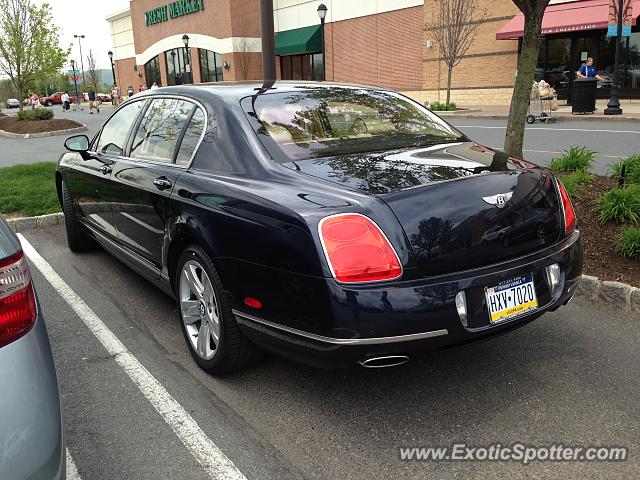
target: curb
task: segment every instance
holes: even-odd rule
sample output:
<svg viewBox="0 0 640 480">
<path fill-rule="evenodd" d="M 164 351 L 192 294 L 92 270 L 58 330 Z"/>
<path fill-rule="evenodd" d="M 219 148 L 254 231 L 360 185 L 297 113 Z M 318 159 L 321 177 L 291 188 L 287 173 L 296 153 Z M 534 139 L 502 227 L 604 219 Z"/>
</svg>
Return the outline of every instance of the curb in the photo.
<svg viewBox="0 0 640 480">
<path fill-rule="evenodd" d="M 86 125 L 82 125 L 82 127 L 78 127 L 71 129 L 60 130 L 49 132 L 45 132 L 26 134 L 18 134 L 0 130 L 0 137 L 15 139 L 22 139 L 41 138 L 53 136 L 58 136 L 67 135 L 84 132 L 89 130 Z"/>
<path fill-rule="evenodd" d="M 581 282 L 578 284 L 575 295 L 579 297 L 584 297 L 591 300 L 609 304 L 617 305 L 626 310 L 630 310 L 640 313 L 640 289 L 627 284 L 613 281 L 600 281 L 597 277 L 586 275 L 582 275 Z M 52 214 L 34 217 L 26 217 L 6 220 L 9 225 L 16 233 L 36 229 L 42 229 L 50 226 L 59 225 L 64 223 L 64 216 L 62 212 Z"/>
<path fill-rule="evenodd" d="M 27 217 L 11 219 L 6 219 L 6 221 L 11 228 L 17 233 L 35 229 L 40 229 L 64 223 L 64 215 L 61 213 L 51 214 L 33 217 Z"/>
<path fill-rule="evenodd" d="M 582 275 L 581 281 L 578 285 L 576 292 L 576 296 L 584 297 L 588 299 L 605 303 L 618 305 L 625 309 L 640 313 L 640 288 L 636 288 L 628 284 L 612 281 L 601 281 L 596 277 L 586 275 Z"/>
</svg>

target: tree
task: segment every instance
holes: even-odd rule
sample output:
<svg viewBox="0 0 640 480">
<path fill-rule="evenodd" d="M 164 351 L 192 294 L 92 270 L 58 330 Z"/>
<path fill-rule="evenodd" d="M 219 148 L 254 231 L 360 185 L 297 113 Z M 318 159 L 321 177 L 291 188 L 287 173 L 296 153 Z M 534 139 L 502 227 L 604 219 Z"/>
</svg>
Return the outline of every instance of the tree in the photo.
<svg viewBox="0 0 640 480">
<path fill-rule="evenodd" d="M 521 157 L 523 146 L 525 125 L 529 104 L 533 79 L 538 59 L 543 17 L 550 0 L 513 0 L 514 4 L 518 7 L 523 14 L 525 20 L 522 46 L 511 104 L 505 139 L 505 152 L 510 155 Z"/>
<path fill-rule="evenodd" d="M 0 71 L 8 76 L 17 92 L 19 100 L 23 99 L 25 87 L 31 82 L 43 81 L 60 71 L 70 50 L 65 51 L 59 47 L 59 28 L 49 22 L 52 17 L 51 7 L 47 4 L 43 4 L 39 7 L 32 4 L 30 0 L 0 0 Z M 23 106 L 21 101 L 20 107 L 21 111 Z"/>
<path fill-rule="evenodd" d="M 97 68 L 96 64 L 96 60 L 92 50 L 90 48 L 88 55 L 86 56 L 87 64 L 87 68 L 85 71 L 85 75 L 89 83 L 93 90 L 97 92 L 102 83 L 102 77 L 101 70 Z"/>
<path fill-rule="evenodd" d="M 249 69 L 253 55 L 250 44 L 249 39 L 243 37 L 241 38 L 237 38 L 233 40 L 233 48 L 240 73 L 243 80 L 247 80 L 248 78 Z"/>
<path fill-rule="evenodd" d="M 461 61 L 475 39 L 481 20 L 485 17 L 486 11 L 480 8 L 478 0 L 434 0 L 434 9 L 431 22 L 426 23 L 426 27 L 432 34 L 438 46 L 442 58 L 447 66 L 447 104 L 450 104 L 452 74 L 454 69 Z"/>
</svg>

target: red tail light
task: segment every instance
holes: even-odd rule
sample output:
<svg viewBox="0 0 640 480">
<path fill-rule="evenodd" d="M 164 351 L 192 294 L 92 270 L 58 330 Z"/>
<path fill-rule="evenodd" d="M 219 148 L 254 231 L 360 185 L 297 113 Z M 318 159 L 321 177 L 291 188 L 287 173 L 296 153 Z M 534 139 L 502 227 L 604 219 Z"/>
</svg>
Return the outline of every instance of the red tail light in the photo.
<svg viewBox="0 0 640 480">
<path fill-rule="evenodd" d="M 325 218 L 320 222 L 319 231 L 326 257 L 335 279 L 341 282 L 352 283 L 391 280 L 402 276 L 402 269 L 397 254 L 380 228 L 371 220 L 365 216 L 358 214 L 340 214 Z"/>
<path fill-rule="evenodd" d="M 22 252 L 4 260 L 0 260 L 0 348 L 27 334 L 36 322 L 36 304 L 35 297 L 31 283 L 31 278 L 27 263 Z"/>
<path fill-rule="evenodd" d="M 560 180 L 557 180 L 558 187 L 562 202 L 563 212 L 564 216 L 565 230 L 566 235 L 569 235 L 575 229 L 576 225 L 576 216 L 569 196 L 564 186 Z"/>
</svg>

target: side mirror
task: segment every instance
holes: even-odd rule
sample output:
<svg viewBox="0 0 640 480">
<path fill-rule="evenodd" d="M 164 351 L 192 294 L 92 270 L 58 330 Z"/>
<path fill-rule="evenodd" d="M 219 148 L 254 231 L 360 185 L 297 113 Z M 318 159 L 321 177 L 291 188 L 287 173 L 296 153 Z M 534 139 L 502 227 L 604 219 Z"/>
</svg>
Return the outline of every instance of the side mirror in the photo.
<svg viewBox="0 0 640 480">
<path fill-rule="evenodd" d="M 76 152 L 83 153 L 89 151 L 89 138 L 85 135 L 78 135 L 67 138 L 64 145 L 66 149 L 72 152 Z"/>
</svg>

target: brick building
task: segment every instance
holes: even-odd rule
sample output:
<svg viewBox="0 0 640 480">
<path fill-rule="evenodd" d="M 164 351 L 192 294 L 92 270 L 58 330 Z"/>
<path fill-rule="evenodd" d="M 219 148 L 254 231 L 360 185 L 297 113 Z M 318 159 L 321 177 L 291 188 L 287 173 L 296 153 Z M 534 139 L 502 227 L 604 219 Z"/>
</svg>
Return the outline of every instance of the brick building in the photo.
<svg viewBox="0 0 640 480">
<path fill-rule="evenodd" d="M 278 78 L 320 80 L 324 74 L 329 81 L 373 84 L 406 92 L 420 101 L 444 100 L 447 70 L 428 26 L 436 7 L 435 0 L 274 0 L 274 18 Z M 166 85 L 262 78 L 259 0 L 131 0 L 129 9 L 109 15 L 117 80 L 121 87 L 157 84 Z M 477 38 L 452 76 L 452 100 L 462 104 L 504 104 L 510 101 L 516 74 L 523 20 L 512 0 L 479 0 L 485 16 L 468 20 L 478 24 Z M 553 0 L 546 13 L 537 77 L 546 79 L 564 96 L 568 95 L 577 69 L 586 55 L 596 57 L 596 64 L 605 77 L 599 90 L 601 96 L 608 96 L 612 70 L 612 40 L 606 37 L 609 0 Z M 636 26 L 640 8 L 640 0 L 631 0 L 633 7 L 633 30 L 623 43 L 623 97 L 640 97 L 640 28 Z M 328 7 L 325 29 L 321 31 L 317 8 L 322 1 Z M 185 34 L 188 38 L 188 56 L 183 40 Z"/>
</svg>

